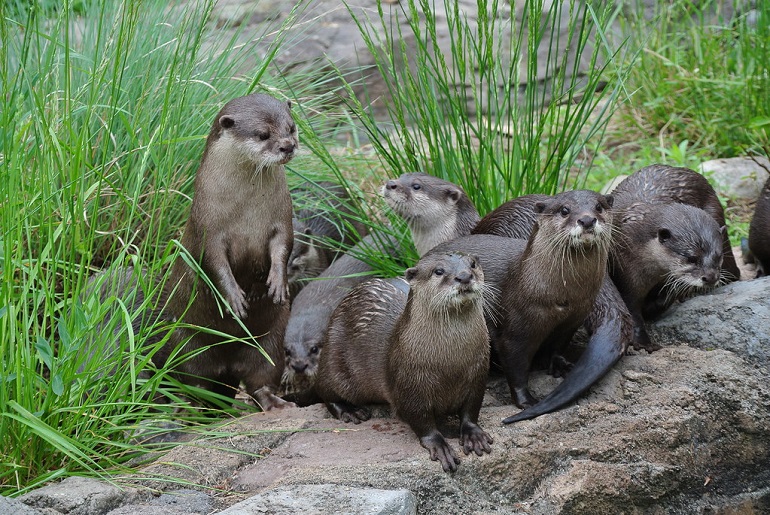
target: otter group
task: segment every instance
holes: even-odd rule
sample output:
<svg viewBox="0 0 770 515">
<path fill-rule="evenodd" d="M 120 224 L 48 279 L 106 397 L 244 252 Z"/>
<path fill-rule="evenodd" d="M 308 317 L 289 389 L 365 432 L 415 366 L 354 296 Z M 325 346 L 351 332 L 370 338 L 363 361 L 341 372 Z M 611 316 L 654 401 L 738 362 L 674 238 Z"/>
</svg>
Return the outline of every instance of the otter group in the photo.
<svg viewBox="0 0 770 515">
<path fill-rule="evenodd" d="M 299 143 L 289 104 L 258 93 L 229 101 L 215 118 L 195 181 L 195 196 L 181 242 L 189 259 L 179 258 L 172 269 L 164 317 L 186 322 L 153 359 L 160 365 L 187 353 L 193 357 L 174 361 L 173 369 L 179 380 L 232 397 L 241 385 L 265 410 L 321 401 L 341 420 L 359 423 L 369 417 L 368 404 L 386 404 L 413 429 L 422 444 L 445 471 L 455 471 L 460 460 L 437 428 L 440 417 L 459 415 L 461 445 L 465 454 L 491 452 L 492 438 L 477 424 L 490 362 L 506 375 L 512 402 L 523 410 L 503 421 L 509 423 L 548 413 L 573 401 L 612 367 L 631 345 L 651 352 L 656 349 L 643 324 L 686 296 L 740 278 L 726 234 L 724 214 L 715 192 L 702 176 L 688 169 L 653 164 L 630 175 L 609 196 L 586 190 L 566 191 L 557 195 L 528 195 L 513 199 L 481 218 L 466 193 L 452 183 L 421 173 L 405 174 L 384 184 L 380 192 L 391 209 L 406 220 L 421 259 L 399 279 L 372 278 L 360 252 L 314 249 L 314 232 L 345 245 L 375 246 L 392 255 L 401 253 L 398 243 L 385 235 L 370 234 L 353 218 L 343 223 L 327 223 L 319 213 L 299 210 L 295 217 L 283 166 L 293 157 Z M 566 376 L 565 380 L 539 403 L 529 391 L 528 376 L 535 363 Z M 767 221 L 770 210 L 770 180 L 754 217 L 765 229 L 753 230 L 752 249 L 761 266 L 768 267 Z M 590 337 L 584 353 L 573 366 L 562 353 L 579 327 L 585 327 Z M 338 186 L 323 183 L 324 203 L 340 202 L 347 194 Z M 301 288 L 289 289 L 292 270 L 297 277 L 320 276 Z M 209 283 L 188 262 L 196 262 Z M 284 396 L 276 395 L 283 381 Z"/>
</svg>

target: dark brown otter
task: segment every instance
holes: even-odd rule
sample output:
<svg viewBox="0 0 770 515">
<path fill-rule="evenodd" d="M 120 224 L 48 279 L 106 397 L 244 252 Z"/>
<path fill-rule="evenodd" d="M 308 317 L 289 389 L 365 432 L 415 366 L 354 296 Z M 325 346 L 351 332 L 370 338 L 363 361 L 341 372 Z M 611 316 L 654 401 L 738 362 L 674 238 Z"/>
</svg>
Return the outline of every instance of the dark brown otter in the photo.
<svg viewBox="0 0 770 515">
<path fill-rule="evenodd" d="M 278 386 L 281 374 L 283 336 L 289 314 L 286 263 L 292 243 L 292 207 L 283 166 L 293 157 L 298 144 L 297 131 L 290 110 L 290 104 L 263 94 L 253 94 L 231 100 L 222 108 L 213 124 L 196 178 L 194 199 L 181 242 L 190 259 L 198 264 L 216 290 L 180 257 L 174 264 L 168 284 L 170 296 L 165 315 L 205 329 L 177 328 L 161 351 L 152 359 L 161 367 L 170 359 L 176 375 L 183 382 L 229 396 L 235 395 L 241 382 L 263 409 L 282 406 L 285 402 L 273 394 L 272 389 Z M 257 348 L 257 341 L 265 354 Z"/>
<path fill-rule="evenodd" d="M 740 274 L 729 244 L 722 208 L 714 190 L 702 176 L 692 170 L 661 165 L 652 165 L 639 170 L 621 182 L 614 191 L 619 232 L 611 254 L 611 275 L 634 320 L 634 347 L 650 349 L 660 348 L 650 340 L 644 325 L 645 321 L 658 315 L 678 299 L 682 299 L 698 291 L 737 279 Z"/>
<path fill-rule="evenodd" d="M 300 187 L 293 189 L 291 193 L 294 201 L 295 213 L 293 220 L 294 242 L 288 261 L 288 278 L 292 296 L 295 297 L 311 278 L 316 277 L 343 253 L 339 249 L 350 247 L 368 232 L 366 226 L 357 220 L 349 206 L 350 198 L 345 188 L 338 184 L 324 181 L 313 183 L 308 181 Z"/>
<path fill-rule="evenodd" d="M 757 268 L 757 277 L 761 277 L 770 273 L 770 177 L 764 185 L 758 199 L 750 226 L 749 233 L 749 248 L 754 258 Z"/>
<path fill-rule="evenodd" d="M 329 327 L 326 344 L 321 357 L 316 389 L 332 414 L 344 421 L 359 423 L 371 415 L 362 405 L 388 403 L 398 417 L 408 423 L 430 454 L 431 459 L 440 461 L 444 471 L 455 471 L 460 460 L 437 427 L 437 418 L 453 414 L 460 416 L 460 441 L 465 454 L 491 452 L 492 438 L 477 425 L 485 388 L 489 356 L 488 335 L 483 312 L 484 275 L 475 257 L 453 253 L 448 255 L 434 254 L 425 257 L 404 273 L 411 287 L 408 294 L 387 280 L 375 279 L 360 285 L 349 293 L 334 312 Z"/>
<path fill-rule="evenodd" d="M 399 215 L 404 218 L 409 226 L 417 251 L 421 257 L 436 245 L 460 236 L 468 235 L 478 222 L 480 216 L 463 189 L 452 183 L 424 173 L 405 173 L 396 180 L 389 180 L 381 187 L 381 193 L 388 205 Z"/>
<path fill-rule="evenodd" d="M 552 391 L 536 404 L 505 420 L 508 423 L 529 419 L 558 409 L 573 401 L 606 374 L 625 353 L 632 340 L 633 325 L 630 314 L 610 277 L 606 275 L 590 313 L 583 325 L 589 335 L 587 346 L 564 380 Z M 530 194 L 513 199 L 503 204 L 485 216 L 473 230 L 473 234 L 488 234 L 507 237 L 528 239 L 538 216 L 536 209 L 537 204 L 551 198 L 547 195 Z"/>
<path fill-rule="evenodd" d="M 500 302 L 496 307 L 501 319 L 495 323 L 492 342 L 507 378 L 513 401 L 520 407 L 529 407 L 536 403 L 527 386 L 530 365 L 536 352 L 543 346 L 558 349 L 571 339 L 574 332 L 588 316 L 605 278 L 611 235 L 612 215 L 610 209 L 613 198 L 590 191 L 583 190 L 565 192 L 535 204 L 539 215 L 528 241 L 496 236 L 472 235 L 437 246 L 430 253 L 464 252 L 478 255 L 488 283 L 500 292 Z"/>
<path fill-rule="evenodd" d="M 371 278 L 372 268 L 365 260 L 366 255 L 374 252 L 395 255 L 400 251 L 396 240 L 377 231 L 365 237 L 345 254 L 336 259 L 329 267 L 300 291 L 292 303 L 290 316 L 284 338 L 285 366 L 282 387 L 286 392 L 295 393 L 305 390 L 313 384 L 318 368 L 318 361 L 323 345 L 324 337 L 332 312 L 352 288 Z M 316 401 L 312 397 L 305 400 L 294 397 L 300 405 L 305 405 Z"/>
</svg>

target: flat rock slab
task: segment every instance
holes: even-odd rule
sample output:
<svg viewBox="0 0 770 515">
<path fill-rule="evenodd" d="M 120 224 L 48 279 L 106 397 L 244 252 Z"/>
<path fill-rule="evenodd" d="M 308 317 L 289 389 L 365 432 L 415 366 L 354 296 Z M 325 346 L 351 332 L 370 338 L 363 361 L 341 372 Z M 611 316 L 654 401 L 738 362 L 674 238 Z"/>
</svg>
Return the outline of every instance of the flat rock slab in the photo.
<svg viewBox="0 0 770 515">
<path fill-rule="evenodd" d="M 241 502 L 221 512 L 220 515 L 261 515 L 267 513 L 274 515 L 293 515 L 299 513 L 307 515 L 323 515 L 333 513 L 339 515 L 416 515 L 416 500 L 409 490 L 383 490 L 363 488 L 353 488 L 327 484 L 325 485 L 300 485 L 274 489 Z"/>
</svg>

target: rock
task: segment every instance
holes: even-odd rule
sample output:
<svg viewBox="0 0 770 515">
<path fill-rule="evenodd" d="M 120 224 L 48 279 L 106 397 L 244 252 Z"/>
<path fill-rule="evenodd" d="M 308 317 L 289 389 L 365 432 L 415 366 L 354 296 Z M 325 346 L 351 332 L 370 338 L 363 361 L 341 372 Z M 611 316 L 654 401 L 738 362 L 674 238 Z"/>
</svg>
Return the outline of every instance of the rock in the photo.
<svg viewBox="0 0 770 515">
<path fill-rule="evenodd" d="M 256 515 L 266 513 L 273 515 L 293 515 L 297 513 L 315 513 L 319 514 L 332 513 L 343 515 L 369 514 L 374 515 L 411 515 L 416 513 L 416 500 L 409 490 L 382 490 L 367 488 L 353 488 L 330 484 L 319 485 L 298 485 L 273 489 L 245 500 L 221 512 L 220 515 Z"/>
<path fill-rule="evenodd" d="M 770 368 L 770 276 L 759 279 L 735 282 L 703 295 L 696 296 L 682 303 L 674 305 L 659 319 L 649 326 L 649 332 L 654 341 L 664 345 L 683 342 L 694 347 L 709 350 L 718 348 L 728 350 L 741 356 L 751 363 Z"/>
<path fill-rule="evenodd" d="M 24 504 L 19 500 L 0 496 L 0 515 L 41 515 L 41 512 Z"/>
<path fill-rule="evenodd" d="M 210 496 L 202 492 L 189 489 L 182 489 L 166 492 L 155 498 L 150 499 L 149 501 L 138 504 L 128 504 L 111 511 L 106 515 L 178 515 L 207 514 L 212 512 L 212 500 Z"/>
<path fill-rule="evenodd" d="M 709 178 L 720 195 L 732 199 L 748 200 L 752 201 L 756 200 L 765 182 L 770 174 L 770 161 L 765 157 L 758 156 L 756 157 L 741 157 L 708 161 L 701 164 L 700 171 Z"/>
<path fill-rule="evenodd" d="M 102 515 L 125 504 L 138 502 L 147 499 L 151 496 L 150 491 L 131 488 L 120 488 L 104 481 L 82 477 L 69 477 L 60 482 L 47 485 L 24 495 L 19 498 L 20 501 L 29 506 L 43 510 L 52 509 L 58 512 L 73 515 Z"/>
</svg>

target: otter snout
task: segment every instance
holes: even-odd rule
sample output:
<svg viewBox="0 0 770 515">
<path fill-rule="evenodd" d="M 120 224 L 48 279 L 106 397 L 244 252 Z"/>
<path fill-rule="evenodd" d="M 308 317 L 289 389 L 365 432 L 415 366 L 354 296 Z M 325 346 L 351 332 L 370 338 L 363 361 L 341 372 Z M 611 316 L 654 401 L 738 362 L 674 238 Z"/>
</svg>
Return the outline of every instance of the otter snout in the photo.
<svg viewBox="0 0 770 515">
<path fill-rule="evenodd" d="M 463 270 L 458 273 L 455 277 L 455 281 L 462 285 L 467 285 L 471 283 L 473 279 L 473 275 L 467 270 Z"/>
<path fill-rule="evenodd" d="M 389 180 L 385 183 L 384 188 L 386 190 L 396 190 L 398 187 L 398 183 L 394 180 L 390 179 L 392 180 Z"/>
<path fill-rule="evenodd" d="M 592 231 L 597 222 L 597 218 L 589 215 L 584 215 L 577 220 L 578 225 L 582 227 L 585 230 L 590 230 Z"/>
<path fill-rule="evenodd" d="M 705 271 L 704 272 L 701 278 L 705 286 L 712 286 L 716 284 L 719 280 L 720 274 L 719 270 L 710 269 Z"/>
</svg>

